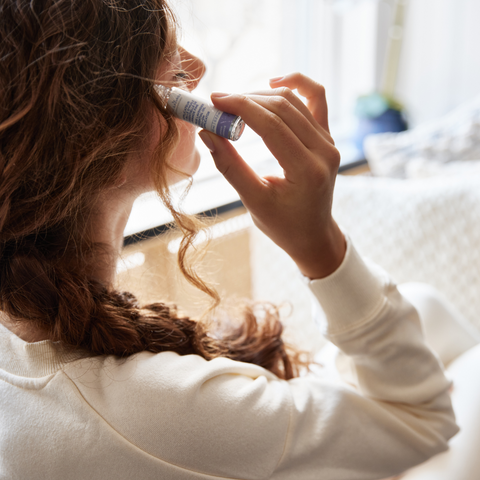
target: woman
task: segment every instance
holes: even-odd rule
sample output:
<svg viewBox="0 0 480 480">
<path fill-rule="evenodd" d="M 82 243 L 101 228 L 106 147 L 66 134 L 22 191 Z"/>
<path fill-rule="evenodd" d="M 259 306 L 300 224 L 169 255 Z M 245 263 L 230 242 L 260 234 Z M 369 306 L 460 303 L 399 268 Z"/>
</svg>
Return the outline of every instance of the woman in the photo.
<svg viewBox="0 0 480 480">
<path fill-rule="evenodd" d="M 300 363 L 284 346 L 276 313 L 267 307 L 257 322 L 252 309 L 231 325 L 213 323 L 209 326 L 177 315 L 175 309 L 162 303 L 139 307 L 132 294 L 115 292 L 112 285 L 124 228 L 135 197 L 155 188 L 186 234 L 179 260 L 187 279 L 215 296 L 186 263 L 184 254 L 197 229 L 195 221 L 176 212 L 169 200 L 168 186 L 197 170 L 194 128 L 171 117 L 163 108 L 154 88 L 157 83 L 194 89 L 205 67 L 176 44 L 173 18 L 164 0 L 47 0 L 35 2 L 0 0 L 0 113 L 0 213 L 1 291 L 0 379 L 0 478 L 37 478 L 194 479 L 219 478 L 372 479 L 397 474 L 447 448 L 447 440 L 457 431 L 448 393 L 450 384 L 435 356 L 424 343 L 417 313 L 383 272 L 362 260 L 331 217 L 330 208 L 339 155 L 329 134 L 324 88 L 299 73 L 271 81 L 272 90 L 249 95 L 213 95 L 213 103 L 222 110 L 240 115 L 258 133 L 284 169 L 286 178 L 258 178 L 228 142 L 207 132 L 200 133 L 221 172 L 237 190 L 257 225 L 295 260 L 327 315 L 326 336 L 348 356 L 352 385 L 335 384 L 312 374 L 295 379 Z M 307 107 L 290 91 L 294 89 L 307 98 Z"/>
</svg>

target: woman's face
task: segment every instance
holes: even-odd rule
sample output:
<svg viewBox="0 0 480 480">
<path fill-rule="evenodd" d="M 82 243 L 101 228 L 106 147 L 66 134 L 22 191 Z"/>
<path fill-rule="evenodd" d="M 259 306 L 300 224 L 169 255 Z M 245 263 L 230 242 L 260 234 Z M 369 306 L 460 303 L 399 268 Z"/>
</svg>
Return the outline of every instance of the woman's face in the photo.
<svg viewBox="0 0 480 480">
<path fill-rule="evenodd" d="M 180 88 L 184 88 L 190 91 L 194 90 L 205 73 L 205 66 L 202 61 L 180 46 L 177 51 L 170 61 L 160 69 L 159 82 L 168 85 L 175 81 Z M 177 146 L 170 159 L 171 165 L 181 171 L 189 175 L 193 175 L 197 171 L 200 161 L 200 156 L 195 144 L 197 127 L 184 121 L 176 119 L 177 126 L 179 130 L 180 138 Z M 172 184 L 186 178 L 177 174 L 170 173 L 169 184 Z"/>
<path fill-rule="evenodd" d="M 178 47 L 173 56 L 162 64 L 157 77 L 159 83 L 167 86 L 174 85 L 191 91 L 195 89 L 206 71 L 205 66 L 202 61 L 181 47 Z M 135 190 L 139 193 L 154 190 L 154 186 L 149 169 L 144 167 L 150 164 L 155 149 L 161 139 L 162 132 L 166 127 L 166 123 L 159 125 L 155 115 L 152 125 L 151 131 L 142 147 L 140 158 L 128 165 L 126 175 L 135 185 Z M 179 140 L 175 149 L 172 153 L 169 160 L 171 166 L 188 175 L 192 175 L 197 171 L 200 161 L 200 156 L 195 144 L 197 127 L 180 119 L 175 119 L 179 133 Z M 186 176 L 169 171 L 167 180 L 170 185 L 185 179 Z"/>
</svg>

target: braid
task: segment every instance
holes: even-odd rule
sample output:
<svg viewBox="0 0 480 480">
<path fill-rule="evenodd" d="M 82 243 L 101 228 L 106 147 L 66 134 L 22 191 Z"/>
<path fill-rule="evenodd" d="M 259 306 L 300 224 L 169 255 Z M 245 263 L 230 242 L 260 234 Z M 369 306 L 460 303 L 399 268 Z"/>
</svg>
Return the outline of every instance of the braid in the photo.
<svg viewBox="0 0 480 480">
<path fill-rule="evenodd" d="M 141 307 L 132 293 L 113 290 L 81 273 L 81 267 L 73 268 L 68 254 L 64 254 L 63 260 L 51 260 L 34 244 L 28 243 L 26 239 L 14 249 L 3 248 L 0 271 L 1 296 L 0 308 L 14 320 L 28 322 L 36 330 L 72 349 L 82 349 L 94 355 L 115 355 L 123 358 L 142 351 L 159 352 L 172 351 L 182 355 L 197 354 L 208 360 L 222 356 L 239 361 L 257 364 L 273 372 L 282 378 L 291 378 L 298 375 L 298 367 L 304 365 L 293 351 L 289 355 L 281 337 L 283 328 L 279 318 L 278 309 L 272 305 L 248 304 L 243 307 L 243 317 L 214 323 L 214 328 L 208 328 L 204 322 L 194 320 L 179 314 L 176 306 L 163 303 L 154 303 Z"/>
</svg>

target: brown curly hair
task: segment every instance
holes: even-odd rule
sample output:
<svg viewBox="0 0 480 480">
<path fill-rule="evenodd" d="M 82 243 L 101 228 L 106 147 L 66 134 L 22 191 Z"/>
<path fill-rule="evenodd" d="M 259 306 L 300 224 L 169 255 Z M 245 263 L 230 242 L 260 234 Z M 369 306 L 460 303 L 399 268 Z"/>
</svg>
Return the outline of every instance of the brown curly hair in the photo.
<svg viewBox="0 0 480 480">
<path fill-rule="evenodd" d="M 0 307 L 14 322 L 26 324 L 70 348 L 83 349 L 95 355 L 112 354 L 125 357 L 144 350 L 155 352 L 170 350 L 182 354 L 198 354 L 207 359 L 221 356 L 261 365 L 286 380 L 298 374 L 299 356 L 287 353 L 281 337 L 282 329 L 277 309 L 265 305 L 260 317 L 254 306 L 245 306 L 241 319 L 210 327 L 202 322 L 180 316 L 173 306 L 157 303 L 141 307 L 132 294 L 119 292 L 91 277 L 87 267 L 102 246 L 90 244 L 85 233 L 94 203 L 100 193 L 119 178 L 129 154 L 134 151 L 147 128 L 146 105 L 153 105 L 155 114 L 163 118 L 166 129 L 156 150 L 152 170 L 158 193 L 173 215 L 184 236 L 179 253 L 179 265 L 187 279 L 212 297 L 214 305 L 219 301 L 217 293 L 201 280 L 186 260 L 186 253 L 199 229 L 199 220 L 180 213 L 172 205 L 166 180 L 169 167 L 168 159 L 177 142 L 178 133 L 175 121 L 163 108 L 153 86 L 158 66 L 168 59 L 176 47 L 175 18 L 164 0 L 0 0 Z"/>
</svg>

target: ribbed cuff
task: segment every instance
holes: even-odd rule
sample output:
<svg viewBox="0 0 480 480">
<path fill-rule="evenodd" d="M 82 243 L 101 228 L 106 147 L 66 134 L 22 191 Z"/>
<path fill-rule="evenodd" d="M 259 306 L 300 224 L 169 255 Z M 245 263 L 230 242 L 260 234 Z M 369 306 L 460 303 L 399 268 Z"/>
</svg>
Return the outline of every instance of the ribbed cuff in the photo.
<svg viewBox="0 0 480 480">
<path fill-rule="evenodd" d="M 369 321 L 383 306 L 386 300 L 384 291 L 389 279 L 385 272 L 377 265 L 368 263 L 359 255 L 348 236 L 346 236 L 347 248 L 344 260 L 337 270 L 327 277 L 320 279 L 311 280 L 308 284 L 310 289 L 320 304 L 326 316 L 327 323 L 325 334 L 329 336 L 339 334 L 355 328 Z"/>
</svg>

